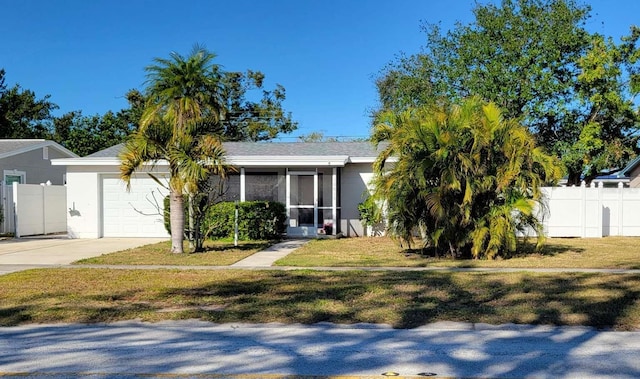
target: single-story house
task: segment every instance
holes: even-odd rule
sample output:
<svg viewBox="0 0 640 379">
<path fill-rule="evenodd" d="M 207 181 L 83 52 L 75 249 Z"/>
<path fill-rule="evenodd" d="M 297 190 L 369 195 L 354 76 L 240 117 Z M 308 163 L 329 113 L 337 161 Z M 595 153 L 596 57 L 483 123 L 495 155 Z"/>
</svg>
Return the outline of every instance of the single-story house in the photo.
<svg viewBox="0 0 640 379">
<path fill-rule="evenodd" d="M 295 142 L 289 143 L 267 142 L 224 142 L 228 162 L 236 168 L 237 172 L 229 177 L 225 196 L 227 200 L 249 201 L 254 200 L 270 200 L 285 203 L 288 215 L 287 232 L 288 236 L 311 236 L 341 233 L 346 236 L 363 236 L 363 228 L 359 220 L 358 205 L 366 195 L 369 183 L 373 176 L 372 165 L 378 154 L 370 142 Z M 123 145 L 117 145 L 82 158 L 57 159 L 52 164 L 66 167 L 68 219 L 68 234 L 73 238 L 128 237 L 159 237 L 168 236 L 163 223 L 163 199 L 168 191 L 145 172 L 141 172 L 132 179 L 129 192 L 119 177 L 119 161 L 117 157 Z M 151 171 L 162 180 L 167 180 L 167 163 L 159 162 Z"/>
<path fill-rule="evenodd" d="M 51 160 L 61 158 L 76 158 L 79 156 L 55 142 L 42 139 L 0 139 L 0 169 L 3 173 L 2 182 L 8 186 L 15 182 L 22 184 L 37 184 L 50 182 L 55 185 L 61 185 L 65 183 L 65 177 L 66 171 L 65 167 L 57 166 L 52 166 Z"/>
</svg>

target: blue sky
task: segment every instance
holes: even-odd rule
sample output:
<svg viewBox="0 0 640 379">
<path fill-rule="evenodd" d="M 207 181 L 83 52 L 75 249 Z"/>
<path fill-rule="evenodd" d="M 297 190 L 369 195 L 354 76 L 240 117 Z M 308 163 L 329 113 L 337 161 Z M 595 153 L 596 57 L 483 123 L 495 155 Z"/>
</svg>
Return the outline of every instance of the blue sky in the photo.
<svg viewBox="0 0 640 379">
<path fill-rule="evenodd" d="M 236 0 L 232 1 L 100 0 L 0 0 L 0 67 L 5 68 L 7 82 L 35 91 L 38 98 L 50 93 L 52 101 L 60 106 L 57 115 L 77 109 L 88 115 L 126 108 L 125 92 L 132 88 L 142 89 L 145 79 L 144 68 L 156 57 L 167 57 L 172 50 L 186 55 L 197 42 L 218 55 L 217 62 L 229 71 L 260 70 L 267 76 L 267 88 L 279 82 L 288 90 L 285 107 L 299 123 L 299 129 L 292 136 L 318 131 L 330 136 L 367 137 L 370 129 L 369 111 L 376 106 L 377 97 L 373 80 L 381 69 L 399 53 L 416 53 L 425 40 L 420 29 L 420 22 L 441 23 L 444 29 L 452 28 L 456 21 L 470 22 L 474 0 L 341 0 Z M 587 25 L 590 30 L 618 38 L 626 33 L 640 13 L 640 1 L 591 0 L 592 16 Z"/>
</svg>

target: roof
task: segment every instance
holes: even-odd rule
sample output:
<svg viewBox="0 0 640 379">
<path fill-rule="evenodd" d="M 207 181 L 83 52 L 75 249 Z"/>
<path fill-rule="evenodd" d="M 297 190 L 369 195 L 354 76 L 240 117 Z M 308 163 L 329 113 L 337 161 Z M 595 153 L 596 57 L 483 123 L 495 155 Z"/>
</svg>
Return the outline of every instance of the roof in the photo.
<svg viewBox="0 0 640 379">
<path fill-rule="evenodd" d="M 20 154 L 42 148 L 43 147 L 52 147 L 67 155 L 72 158 L 76 158 L 79 156 L 55 142 L 43 139 L 0 139 L 0 159 Z"/>
<path fill-rule="evenodd" d="M 629 163 L 626 167 L 621 170 L 620 173 L 625 176 L 629 176 L 634 169 L 640 164 L 640 156 L 638 156 L 630 162 Z"/>
<path fill-rule="evenodd" d="M 371 142 L 363 142 L 224 142 L 223 146 L 226 152 L 228 162 L 233 165 L 242 166 L 324 166 L 341 167 L 348 163 L 372 163 L 376 158 L 385 145 L 383 144 L 376 149 Z M 62 165 L 105 165 L 119 164 L 118 155 L 124 145 L 119 144 L 92 154 L 82 158 L 59 160 L 53 164 Z"/>
</svg>

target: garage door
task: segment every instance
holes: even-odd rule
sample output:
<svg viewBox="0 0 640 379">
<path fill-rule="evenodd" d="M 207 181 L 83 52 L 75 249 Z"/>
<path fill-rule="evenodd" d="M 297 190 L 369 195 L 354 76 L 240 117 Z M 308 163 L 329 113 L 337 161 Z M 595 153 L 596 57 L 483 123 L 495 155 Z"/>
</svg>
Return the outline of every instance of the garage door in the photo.
<svg viewBox="0 0 640 379">
<path fill-rule="evenodd" d="M 132 178 L 130 189 L 127 193 L 125 183 L 116 176 L 103 176 L 102 181 L 103 205 L 103 237 L 169 237 L 164 226 L 162 214 L 163 210 L 163 200 L 168 191 L 147 175 L 140 175 Z"/>
</svg>

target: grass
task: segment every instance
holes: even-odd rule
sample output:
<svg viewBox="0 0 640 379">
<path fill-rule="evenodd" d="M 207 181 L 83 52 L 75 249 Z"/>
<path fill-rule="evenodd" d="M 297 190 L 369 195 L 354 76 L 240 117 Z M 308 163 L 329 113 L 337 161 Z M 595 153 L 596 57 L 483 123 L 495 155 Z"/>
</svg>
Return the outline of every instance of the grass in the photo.
<svg viewBox="0 0 640 379">
<path fill-rule="evenodd" d="M 195 318 L 213 322 L 251 322 L 314 323 L 323 321 L 347 324 L 360 322 L 389 324 L 399 328 L 411 328 L 437 321 L 479 322 L 492 324 L 515 323 L 565 325 L 583 325 L 620 330 L 640 329 L 640 275 L 625 275 L 510 273 L 483 273 L 324 271 L 297 270 L 293 271 L 189 270 L 121 270 L 89 268 L 60 268 L 31 270 L 0 276 L 0 325 L 7 326 L 29 323 L 77 322 L 88 323 L 138 319 L 148 321 L 187 319 Z"/>
<path fill-rule="evenodd" d="M 136 248 L 85 259 L 75 262 L 77 264 L 120 265 L 155 265 L 210 266 L 219 266 L 230 265 L 267 247 L 273 243 L 266 241 L 239 241 L 238 248 L 234 246 L 232 241 L 206 241 L 204 246 L 206 251 L 197 253 L 171 254 L 170 251 L 171 242 L 167 241 L 155 244 L 148 245 Z"/>
<path fill-rule="evenodd" d="M 542 252 L 535 253 L 531 244 L 524 245 L 512 258 L 495 260 L 455 260 L 444 258 L 438 258 L 421 255 L 418 251 L 403 250 L 397 243 L 388 238 L 358 238 L 314 240 L 275 263 L 280 266 L 317 267 L 368 267 L 377 266 L 422 267 L 434 266 L 443 267 L 538 268 L 593 268 L 640 269 L 640 237 L 608 237 L 604 238 L 548 238 Z"/>
</svg>

